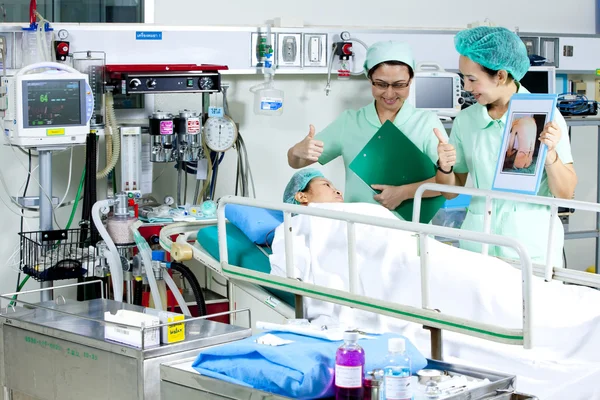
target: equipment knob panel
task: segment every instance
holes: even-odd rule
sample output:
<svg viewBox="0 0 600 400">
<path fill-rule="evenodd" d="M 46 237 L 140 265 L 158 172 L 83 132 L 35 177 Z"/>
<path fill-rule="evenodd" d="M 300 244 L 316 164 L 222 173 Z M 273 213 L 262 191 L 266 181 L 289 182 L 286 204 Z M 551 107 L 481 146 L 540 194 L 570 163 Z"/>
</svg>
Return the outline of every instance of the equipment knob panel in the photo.
<svg viewBox="0 0 600 400">
<path fill-rule="evenodd" d="M 135 78 L 129 82 L 129 87 L 133 89 L 134 89 L 140 86 L 141 85 L 141 81 L 139 79 Z"/>
</svg>

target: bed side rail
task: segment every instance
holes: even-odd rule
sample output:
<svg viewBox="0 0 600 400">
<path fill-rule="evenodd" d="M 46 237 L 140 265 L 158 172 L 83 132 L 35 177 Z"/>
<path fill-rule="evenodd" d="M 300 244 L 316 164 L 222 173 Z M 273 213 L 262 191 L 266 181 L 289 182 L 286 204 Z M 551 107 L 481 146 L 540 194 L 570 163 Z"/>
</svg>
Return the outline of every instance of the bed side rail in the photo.
<svg viewBox="0 0 600 400">
<path fill-rule="evenodd" d="M 484 233 L 490 233 L 493 214 L 492 200 L 496 199 L 513 201 L 532 204 L 543 205 L 550 207 L 550 222 L 548 236 L 546 259 L 543 276 L 546 281 L 552 280 L 554 276 L 567 276 L 567 280 L 572 275 L 572 280 L 581 281 L 584 276 L 580 273 L 570 274 L 565 272 L 563 268 L 552 266 L 551 250 L 553 246 L 553 237 L 552 233 L 559 207 L 578 210 L 600 213 L 600 204 L 580 201 L 554 198 L 542 196 L 526 195 L 508 192 L 487 190 L 448 185 L 444 185 L 435 183 L 425 183 L 420 186 L 415 193 L 413 211 L 413 221 L 419 221 L 421 210 L 422 197 L 425 191 L 434 191 L 448 193 L 469 195 L 475 197 L 485 197 L 484 228 Z M 483 243 L 482 248 L 482 254 L 488 254 L 488 244 Z M 598 279 L 590 279 L 590 286 L 598 287 Z"/>
<path fill-rule="evenodd" d="M 245 281 L 305 296 L 398 318 L 438 329 L 444 329 L 503 343 L 521 345 L 528 349 L 532 347 L 532 327 L 531 292 L 532 266 L 530 258 L 524 246 L 513 239 L 500 236 L 418 223 L 368 216 L 352 213 L 257 200 L 243 197 L 225 196 L 219 200 L 217 213 L 220 257 L 222 270 L 225 275 L 233 279 Z M 355 255 L 355 223 L 414 232 L 421 236 L 436 235 L 451 238 L 469 240 L 512 248 L 517 252 L 521 261 L 523 301 L 523 329 L 509 329 L 455 317 L 429 309 L 425 300 L 420 308 L 383 301 L 358 294 L 358 273 Z M 344 221 L 347 223 L 349 271 L 349 291 L 334 290 L 327 287 L 301 282 L 293 278 L 293 245 L 291 227 L 291 214 L 301 214 Z M 286 255 L 286 278 L 248 270 L 229 264 L 227 251 L 225 208 L 226 204 L 236 204 L 282 211 L 284 215 L 284 239 Z M 428 258 L 422 256 L 427 249 L 421 248 L 421 264 Z M 427 274 L 421 274 L 422 286 L 427 280 Z M 428 299 L 424 295 L 422 300 Z"/>
</svg>

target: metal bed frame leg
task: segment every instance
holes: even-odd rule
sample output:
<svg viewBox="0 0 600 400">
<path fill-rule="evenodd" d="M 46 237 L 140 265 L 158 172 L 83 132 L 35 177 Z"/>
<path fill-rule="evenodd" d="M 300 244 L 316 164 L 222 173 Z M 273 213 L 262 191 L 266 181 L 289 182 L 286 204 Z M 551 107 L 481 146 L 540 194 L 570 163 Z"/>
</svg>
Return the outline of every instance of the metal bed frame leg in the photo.
<svg viewBox="0 0 600 400">
<path fill-rule="evenodd" d="M 442 329 L 425 326 L 423 328 L 429 330 L 431 335 L 430 339 L 431 345 L 431 358 L 434 360 L 443 361 L 443 350 Z"/>
<path fill-rule="evenodd" d="M 3 387 L 3 390 L 4 400 L 12 400 L 13 398 L 12 394 L 12 390 L 6 387 Z"/>
<path fill-rule="evenodd" d="M 295 318 L 299 319 L 303 319 L 304 318 L 303 307 L 303 297 L 300 295 L 295 295 Z"/>
</svg>

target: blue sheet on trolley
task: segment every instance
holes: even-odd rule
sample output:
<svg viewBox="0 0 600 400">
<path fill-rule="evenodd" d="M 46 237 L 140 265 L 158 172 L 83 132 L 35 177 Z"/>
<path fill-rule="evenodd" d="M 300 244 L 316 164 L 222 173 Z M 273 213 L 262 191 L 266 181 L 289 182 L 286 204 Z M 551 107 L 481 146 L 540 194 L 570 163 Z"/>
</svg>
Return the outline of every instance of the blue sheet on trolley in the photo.
<svg viewBox="0 0 600 400">
<path fill-rule="evenodd" d="M 296 334 L 272 331 L 271 333 L 282 339 L 292 341 L 292 343 L 278 346 L 272 346 L 255 343 L 264 334 L 257 335 L 238 341 L 204 350 L 199 355 L 192 365 L 200 374 L 232 383 L 296 399 L 311 399 L 334 396 L 333 383 L 336 351 L 342 341 L 330 341 Z M 383 361 L 387 353 L 388 338 L 402 336 L 391 334 L 370 336 L 373 338 L 359 340 L 359 345 L 364 348 L 366 357 L 365 372 L 383 367 Z M 412 362 L 412 372 L 414 373 L 428 365 L 425 358 L 407 339 L 406 350 Z"/>
</svg>

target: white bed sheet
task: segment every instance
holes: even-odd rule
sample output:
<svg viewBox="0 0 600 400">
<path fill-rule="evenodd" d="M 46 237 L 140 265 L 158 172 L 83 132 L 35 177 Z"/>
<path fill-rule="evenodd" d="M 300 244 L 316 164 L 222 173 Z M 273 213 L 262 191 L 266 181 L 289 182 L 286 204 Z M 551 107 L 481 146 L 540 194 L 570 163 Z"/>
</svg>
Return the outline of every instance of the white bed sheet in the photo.
<svg viewBox="0 0 600 400">
<path fill-rule="evenodd" d="M 500 344 L 450 332 L 444 332 L 445 360 L 518 375 L 518 389 L 538 396 L 542 399 L 600 399 L 596 388 L 600 375 L 600 292 L 589 288 L 544 281 L 540 278 L 533 277 L 534 350 L 525 350 L 521 347 Z M 432 306 L 452 315 L 509 328 L 522 328 L 521 271 L 500 260 L 452 247 L 432 240 L 430 248 L 430 289 Z M 363 225 L 356 225 L 357 249 L 356 254 L 360 279 L 360 294 L 408 305 L 421 307 L 420 265 L 417 249 L 417 239 L 411 233 Z M 348 291 L 346 223 L 334 220 L 298 215 L 293 218 L 295 275 L 304 281 Z M 308 318 L 319 324 L 355 326 L 372 331 L 400 331 L 419 344 L 419 349 L 429 349 L 428 333 L 417 325 L 396 319 L 312 299 L 305 298 L 305 311 Z M 320 204 L 311 206 L 395 219 L 389 211 L 380 206 L 368 204 Z M 285 252 L 281 227 L 276 231 L 271 259 L 272 274 L 285 276 Z M 573 392 L 573 386 L 580 386 L 580 390 Z"/>
</svg>

